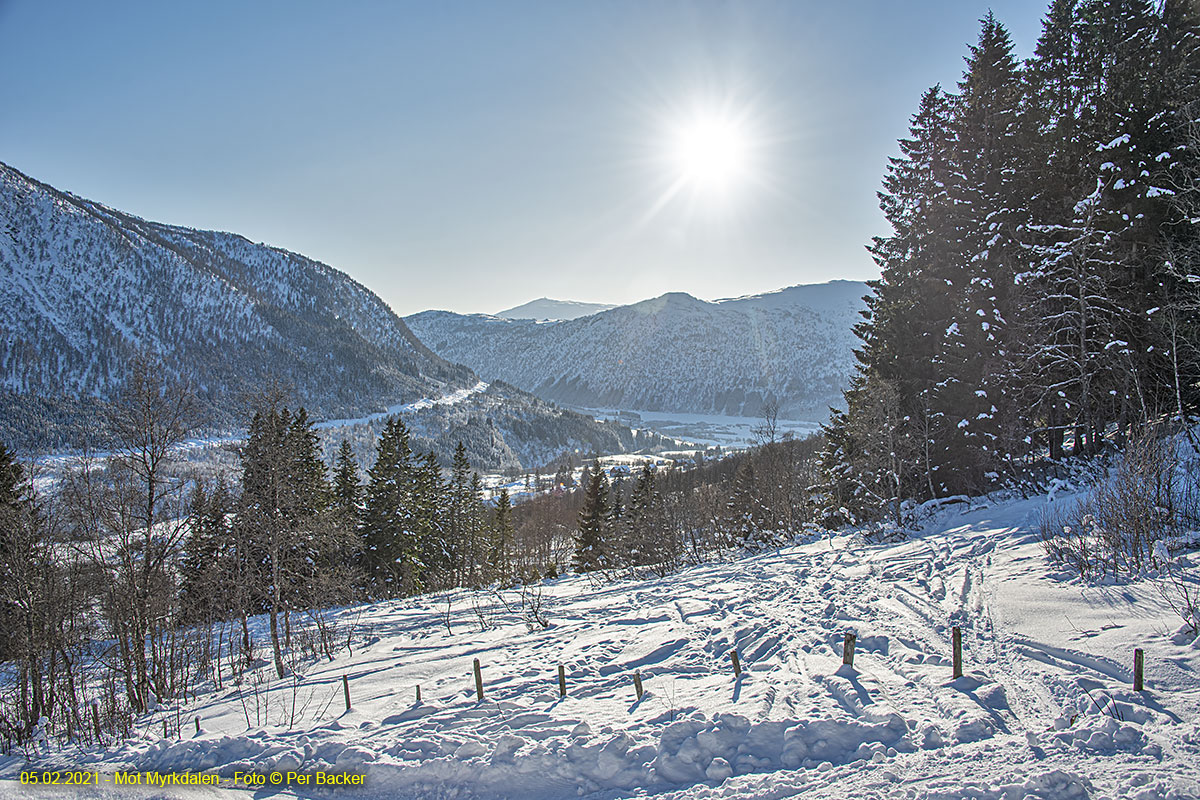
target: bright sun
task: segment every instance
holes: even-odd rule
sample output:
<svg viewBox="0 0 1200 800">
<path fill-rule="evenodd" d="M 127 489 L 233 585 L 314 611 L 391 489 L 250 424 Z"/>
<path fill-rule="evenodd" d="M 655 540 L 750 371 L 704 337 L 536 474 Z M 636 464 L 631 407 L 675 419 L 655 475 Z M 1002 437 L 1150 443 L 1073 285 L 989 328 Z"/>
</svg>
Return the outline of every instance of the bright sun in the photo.
<svg viewBox="0 0 1200 800">
<path fill-rule="evenodd" d="M 682 179 L 694 189 L 722 194 L 732 189 L 740 179 L 744 178 L 748 167 L 749 147 L 746 134 L 734 120 L 715 116 L 695 118 L 678 129 L 674 145 L 675 157 Z"/>
<path fill-rule="evenodd" d="M 697 102 L 691 106 L 669 105 L 659 110 L 656 149 L 651 159 L 658 173 L 657 197 L 643 218 L 643 225 L 671 206 L 683 212 L 686 219 L 701 215 L 711 218 L 734 219 L 746 211 L 747 190 L 769 185 L 764 163 L 768 142 L 763 137 L 763 125 L 753 106 L 715 97 L 709 102 Z"/>
</svg>

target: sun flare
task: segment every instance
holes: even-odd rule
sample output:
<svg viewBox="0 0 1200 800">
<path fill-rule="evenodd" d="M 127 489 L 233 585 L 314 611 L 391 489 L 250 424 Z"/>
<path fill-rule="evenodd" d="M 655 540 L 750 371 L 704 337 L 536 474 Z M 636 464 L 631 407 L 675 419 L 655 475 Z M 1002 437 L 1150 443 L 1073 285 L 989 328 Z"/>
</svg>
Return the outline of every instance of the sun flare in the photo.
<svg viewBox="0 0 1200 800">
<path fill-rule="evenodd" d="M 736 120 L 714 115 L 696 117 L 678 128 L 673 145 L 674 157 L 681 178 L 695 190 L 722 194 L 732 189 L 744 177 L 748 169 L 749 143 L 746 133 Z"/>
</svg>

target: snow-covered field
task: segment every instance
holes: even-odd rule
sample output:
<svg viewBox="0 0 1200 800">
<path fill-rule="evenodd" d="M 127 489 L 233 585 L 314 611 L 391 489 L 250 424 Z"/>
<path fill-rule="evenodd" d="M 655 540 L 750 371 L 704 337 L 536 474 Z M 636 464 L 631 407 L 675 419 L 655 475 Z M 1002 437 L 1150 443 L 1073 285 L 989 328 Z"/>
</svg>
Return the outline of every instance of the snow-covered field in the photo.
<svg viewBox="0 0 1200 800">
<path fill-rule="evenodd" d="M 542 600 L 549 627 L 530 626 L 490 594 L 462 592 L 444 596 L 345 609 L 341 617 L 356 624 L 352 653 L 314 664 L 258 693 L 227 687 L 184 708 L 183 719 L 201 716 L 202 733 L 162 740 L 160 722 L 147 721 L 142 736 L 100 752 L 58 752 L 50 763 L 100 770 L 212 770 L 228 778 L 237 772 L 349 770 L 364 774 L 365 786 L 336 790 L 345 797 L 550 799 L 571 797 L 756 798 L 1138 798 L 1200 798 L 1200 643 L 1190 642 L 1149 582 L 1090 586 L 1048 572 L 1034 529 L 1044 497 L 944 509 L 916 536 L 900 544 L 870 545 L 852 533 L 820 539 L 734 561 L 699 566 L 666 578 L 591 585 L 586 577 L 568 577 L 545 586 Z M 14 758 L 0 766 L 0 795 L 39 797 L 244 797 L 245 789 L 26 789 L 13 780 L 23 763 Z M 951 679 L 951 628 L 963 630 L 966 676 Z M 1145 648 L 1147 691 L 1135 694 L 1131 687 L 1134 646 Z M 255 797 L 318 796 L 323 789 L 265 786 Z M 858 634 L 854 669 L 842 667 L 842 638 L 847 631 Z M 481 661 L 485 700 L 476 701 L 471 660 Z M 354 710 L 343 712 L 341 675 L 348 675 Z M 736 647 L 745 673 L 735 680 L 728 652 Z M 559 699 L 556 669 L 565 666 L 568 697 Z M 646 694 L 637 701 L 631 679 L 639 670 Z M 295 713 L 295 726 L 276 725 Z"/>
<path fill-rule="evenodd" d="M 606 408 L 578 408 L 577 410 L 603 420 L 614 420 L 634 428 L 650 429 L 683 443 L 736 448 L 748 447 L 761 442 L 754 430 L 763 427 L 763 418 L 720 414 L 704 414 Z M 781 437 L 789 432 L 799 439 L 814 434 L 820 429 L 822 423 L 803 420 L 778 419 L 776 436 Z"/>
</svg>

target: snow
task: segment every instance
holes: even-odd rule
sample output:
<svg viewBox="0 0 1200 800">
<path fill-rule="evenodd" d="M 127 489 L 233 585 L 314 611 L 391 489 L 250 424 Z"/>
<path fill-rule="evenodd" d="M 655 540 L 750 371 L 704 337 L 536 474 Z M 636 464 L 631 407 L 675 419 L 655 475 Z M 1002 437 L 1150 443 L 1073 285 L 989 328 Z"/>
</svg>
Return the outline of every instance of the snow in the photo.
<svg viewBox="0 0 1200 800">
<path fill-rule="evenodd" d="M 391 405 L 386 411 L 374 413 L 361 418 L 328 420 L 312 424 L 315 430 L 324 430 L 355 426 L 389 418 L 398 414 L 413 412 L 438 406 L 450 406 L 459 404 L 486 390 L 489 384 L 481 381 L 474 385 L 453 391 L 435 398 L 423 398 L 414 402 Z M 244 434 L 190 438 L 174 446 L 173 455 L 180 456 L 190 451 L 201 450 L 244 441 Z M 81 457 L 78 453 L 65 452 L 40 456 L 35 460 L 40 468 L 53 472 L 77 464 Z M 92 460 L 101 460 L 112 456 L 111 451 L 94 451 L 88 454 Z"/>
<path fill-rule="evenodd" d="M 1097 151 L 1102 151 L 1116 148 L 1121 145 L 1125 145 L 1130 143 L 1131 139 L 1130 135 L 1126 133 L 1118 136 L 1106 144 L 1097 147 Z"/>
<path fill-rule="evenodd" d="M 749 446 L 757 442 L 756 429 L 764 425 L 763 417 L 659 411 L 632 408 L 592 408 L 576 407 L 576 411 L 589 414 L 600 420 L 612 420 L 626 425 L 642 427 L 674 439 L 684 445 L 688 444 L 737 448 Z M 820 421 L 778 418 L 776 436 L 781 437 L 788 433 L 800 439 L 820 430 Z"/>
<path fill-rule="evenodd" d="M 952 498 L 926 507 L 926 528 L 900 544 L 870 544 L 857 532 L 812 537 L 779 550 L 698 566 L 665 578 L 593 584 L 584 576 L 545 583 L 543 605 L 550 627 L 527 626 L 516 610 L 517 592 L 506 592 L 508 608 L 491 592 L 463 592 L 344 609 L 340 619 L 356 625 L 352 649 L 332 661 L 300 664 L 293 679 L 275 680 L 265 667 L 257 693 L 228 685 L 166 715 L 201 716 L 202 733 L 163 740 L 157 717 L 145 719 L 140 735 L 102 751 L 57 753 L 53 762 L 101 770 L 211 770 L 229 779 L 235 771 L 327 770 L 363 772 L 366 786 L 338 789 L 340 797 L 547 799 L 569 797 L 753 798 L 902 796 L 940 798 L 1200 798 L 1200 646 L 1184 637 L 1149 581 L 1090 586 L 1049 570 L 1035 532 L 1038 516 L 1070 490 L 1059 482 L 1051 495 L 1022 500 Z M 1147 692 L 1134 693 L 1130 687 L 1133 647 L 1145 648 Z M 963 632 L 965 676 L 950 675 L 951 627 Z M 858 635 L 854 667 L 842 665 L 843 636 Z M 486 699 L 476 701 L 470 666 L 479 658 Z M 12 779 L 23 764 L 16 756 L 0 763 L 0 777 Z M 340 676 L 348 675 L 354 710 L 343 712 Z M 568 697 L 558 697 L 556 666 L 566 665 Z M 48 788 L 28 797 L 78 797 L 77 791 Z M 731 674 L 729 650 L 737 648 L 744 671 L 739 680 Z M 296 697 L 301 711 L 296 725 L 280 725 Z M 226 783 L 207 797 L 245 797 Z M 311 796 L 295 787 L 270 791 L 273 797 Z M 630 679 L 639 670 L 646 692 L 637 700 Z M 262 719 L 248 719 L 254 702 L 268 708 Z M 196 796 L 163 788 L 154 797 Z M 93 796 L 123 796 L 110 788 Z"/>
<path fill-rule="evenodd" d="M 314 424 L 314 428 L 318 429 L 337 428 L 369 423 L 375 421 L 386 419 L 400 414 L 413 412 L 442 405 L 456 405 L 467 400 L 473 395 L 478 394 L 486 390 L 489 384 L 484 381 L 479 381 L 475 385 L 459 389 L 436 398 L 425 398 L 412 402 L 392 405 L 382 412 L 377 412 L 360 418 L 329 420 Z"/>
</svg>

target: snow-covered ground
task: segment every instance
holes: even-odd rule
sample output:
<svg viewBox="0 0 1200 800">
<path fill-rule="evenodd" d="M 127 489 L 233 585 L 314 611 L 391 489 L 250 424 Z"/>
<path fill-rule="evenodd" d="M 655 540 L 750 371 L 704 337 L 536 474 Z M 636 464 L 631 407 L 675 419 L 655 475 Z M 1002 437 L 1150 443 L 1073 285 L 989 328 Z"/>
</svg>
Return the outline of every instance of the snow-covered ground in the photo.
<svg viewBox="0 0 1200 800">
<path fill-rule="evenodd" d="M 763 418 L 720 414 L 704 414 L 604 408 L 580 408 L 576 410 L 602 420 L 614 420 L 631 427 L 649 429 L 683 443 L 693 443 L 706 446 L 741 448 L 761 443 L 754 430 L 763 427 Z M 818 422 L 802 420 L 778 419 L 776 437 L 791 433 L 797 438 L 803 438 L 817 432 L 822 424 Z"/>
<path fill-rule="evenodd" d="M 484 381 L 479 381 L 475 385 L 456 390 L 437 398 L 424 398 L 414 402 L 392 405 L 382 412 L 377 412 L 360 418 L 329 420 L 317 423 L 313 427 L 319 430 L 346 427 L 363 424 L 385 419 L 400 414 L 409 413 L 441 405 L 456 405 L 467 400 L 473 395 L 480 393 L 486 390 L 489 384 Z"/>
<path fill-rule="evenodd" d="M 102 770 L 212 770 L 228 778 L 237 772 L 348 770 L 364 773 L 365 786 L 336 790 L 339 796 L 415 798 L 784 798 L 1138 798 L 1200 798 L 1200 644 L 1178 634 L 1180 624 L 1147 581 L 1090 587 L 1048 569 L 1033 529 L 1047 497 L 944 508 L 921 533 L 900 544 L 871 545 L 854 534 L 835 535 L 725 563 L 705 564 L 665 578 L 591 585 L 586 577 L 568 577 L 544 586 L 543 609 L 550 627 L 528 626 L 516 611 L 518 592 L 507 592 L 508 611 L 493 594 L 466 592 L 345 609 L 341 618 L 356 625 L 352 652 L 309 666 L 257 693 L 228 686 L 182 709 L 183 719 L 201 716 L 202 733 L 162 740 L 160 721 L 148 720 L 142 736 L 100 752 L 58 753 L 50 763 Z M 0 793 L 27 797 L 244 797 L 241 789 L 25 789 L 10 781 Z M 955 624 L 963 630 L 966 676 L 951 677 L 951 631 Z M 1146 692 L 1131 687 L 1134 646 L 1146 649 Z M 266 786 L 255 797 L 317 796 L 317 788 Z M 842 667 L 842 638 L 847 631 L 858 634 L 854 668 Z M 476 701 L 471 660 L 480 660 L 486 698 Z M 343 712 L 341 675 L 348 675 L 354 710 Z M 731 672 L 729 650 L 737 649 L 745 672 L 739 681 Z M 23 764 L 15 758 L 0 766 L 0 775 L 11 781 Z M 569 696 L 559 699 L 556 669 L 564 666 Z M 637 701 L 631 679 L 639 670 L 646 694 Z M 278 725 L 295 712 L 295 725 Z"/>
</svg>

